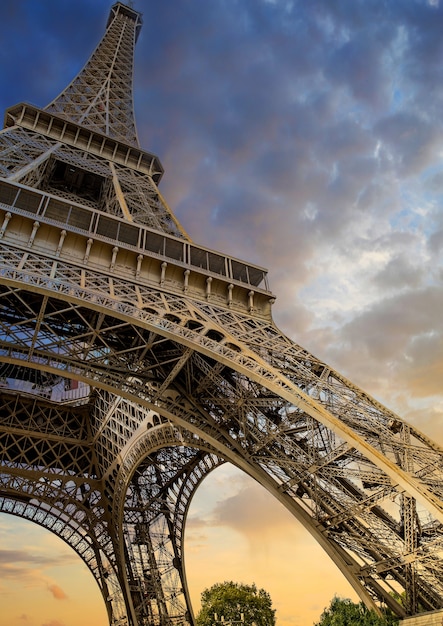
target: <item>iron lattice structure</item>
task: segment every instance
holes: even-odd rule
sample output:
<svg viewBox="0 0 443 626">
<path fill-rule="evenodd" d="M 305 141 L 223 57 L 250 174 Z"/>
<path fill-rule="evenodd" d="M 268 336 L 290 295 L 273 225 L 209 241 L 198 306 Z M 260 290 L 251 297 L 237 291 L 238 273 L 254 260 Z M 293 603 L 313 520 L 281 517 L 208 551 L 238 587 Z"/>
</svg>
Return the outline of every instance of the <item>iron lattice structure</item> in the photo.
<svg viewBox="0 0 443 626">
<path fill-rule="evenodd" d="M 111 624 L 167 626 L 194 624 L 183 560 L 183 535 L 189 504 L 201 480 L 227 460 L 258 481 L 308 529 L 369 608 L 386 604 L 400 617 L 443 607 L 443 451 L 438 445 L 281 333 L 272 320 L 272 297 L 264 269 L 194 244 L 177 222 L 156 187 L 163 173 L 158 157 L 139 149 L 132 108 L 132 69 L 134 45 L 142 22 L 139 13 L 119 2 L 112 7 L 105 35 L 83 70 L 45 110 L 21 103 L 7 110 L 0 138 L 0 443 L 1 465 L 0 510 L 36 522 L 63 538 L 87 564 L 102 591 Z"/>
</svg>

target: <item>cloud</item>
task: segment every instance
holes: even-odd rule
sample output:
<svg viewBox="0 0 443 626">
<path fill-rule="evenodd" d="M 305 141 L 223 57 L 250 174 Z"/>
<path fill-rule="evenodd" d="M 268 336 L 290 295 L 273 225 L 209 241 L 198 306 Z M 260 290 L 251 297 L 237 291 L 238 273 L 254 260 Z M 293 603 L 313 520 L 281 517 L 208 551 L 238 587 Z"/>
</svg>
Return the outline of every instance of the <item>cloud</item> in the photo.
<svg viewBox="0 0 443 626">
<path fill-rule="evenodd" d="M 384 268 L 377 273 L 373 280 L 380 286 L 385 289 L 393 289 L 398 290 L 404 288 L 414 288 L 419 286 L 424 273 L 423 267 L 414 263 L 407 257 L 405 253 L 392 257 L 387 263 Z"/>
<path fill-rule="evenodd" d="M 379 120 L 374 129 L 376 135 L 388 151 L 389 158 L 394 160 L 399 172 L 403 176 L 408 176 L 419 173 L 438 160 L 440 147 L 442 142 L 441 130 L 433 124 L 431 120 L 424 118 L 417 112 L 398 112 Z"/>
<path fill-rule="evenodd" d="M 443 302 L 443 291 L 435 287 L 428 288 L 402 293 L 376 304 L 369 310 L 356 317 L 342 329 L 341 337 L 355 349 L 362 350 L 374 360 L 382 360 L 390 356 L 398 359 L 403 353 L 411 358 L 419 359 L 424 357 L 418 346 L 424 338 L 433 334 L 441 336 L 443 329 L 440 313 Z"/>
<path fill-rule="evenodd" d="M 192 543 L 195 551 L 197 544 L 202 548 L 206 543 L 208 537 L 200 532 L 206 529 L 229 529 L 242 536 L 257 554 L 268 553 L 270 546 L 278 537 L 283 536 L 288 540 L 296 540 L 298 527 L 292 515 L 282 505 L 276 504 L 274 497 L 249 477 L 235 470 L 230 470 L 228 495 L 224 495 L 223 490 L 219 491 L 220 497 L 205 511 L 196 512 L 188 519 L 187 526 L 192 535 Z"/>
<path fill-rule="evenodd" d="M 18 564 L 24 564 L 25 566 L 42 567 L 48 567 L 67 564 L 68 563 L 77 561 L 78 557 L 74 553 L 67 552 L 63 555 L 59 554 L 51 555 L 41 552 L 41 548 L 35 548 L 35 551 L 24 549 L 10 549 L 0 548 L 0 573 L 3 567 L 9 567 L 12 565 L 18 568 Z"/>
<path fill-rule="evenodd" d="M 26 589 L 37 588 L 46 588 L 56 600 L 63 600 L 68 598 L 64 590 L 49 577 L 45 572 L 49 568 L 58 567 L 66 565 L 73 565 L 78 563 L 78 557 L 73 553 L 61 553 L 54 547 L 52 554 L 32 552 L 27 552 L 26 550 L 0 549 L 0 579 L 5 583 L 14 584 Z M 8 587 L 6 586 L 2 593 L 8 593 Z M 20 618 L 26 620 L 26 613 Z"/>
<path fill-rule="evenodd" d="M 55 584 L 50 584 L 52 585 L 48 585 L 48 589 L 53 596 L 56 600 L 64 600 L 68 597 L 61 587 Z"/>
<path fill-rule="evenodd" d="M 274 510 L 270 515 L 267 504 L 273 497 L 262 488 L 255 484 L 250 486 L 245 486 L 236 494 L 217 504 L 213 512 L 213 524 L 230 527 L 239 532 L 248 535 L 268 535 L 279 529 L 286 528 L 293 524 L 293 518 L 282 506 L 280 514 L 276 514 Z"/>
</svg>

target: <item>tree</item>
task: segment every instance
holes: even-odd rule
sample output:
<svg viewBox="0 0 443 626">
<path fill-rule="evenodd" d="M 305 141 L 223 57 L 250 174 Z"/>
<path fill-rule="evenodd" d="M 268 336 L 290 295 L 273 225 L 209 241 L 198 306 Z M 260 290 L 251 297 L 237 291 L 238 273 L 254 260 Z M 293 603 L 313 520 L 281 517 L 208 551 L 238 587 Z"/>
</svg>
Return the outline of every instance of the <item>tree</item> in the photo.
<svg viewBox="0 0 443 626">
<path fill-rule="evenodd" d="M 275 609 L 272 609 L 272 603 L 269 593 L 262 589 L 258 590 L 255 584 L 247 585 L 227 581 L 215 584 L 201 593 L 201 609 L 196 620 L 196 626 L 212 626 L 224 619 L 226 626 L 244 619 L 245 626 L 275 626 Z"/>
<path fill-rule="evenodd" d="M 386 611 L 381 617 L 374 611 L 369 609 L 362 603 L 355 604 L 349 599 L 342 599 L 334 596 L 328 608 L 324 610 L 319 621 L 314 626 L 393 626 L 398 624 L 398 618 L 389 611 Z"/>
</svg>

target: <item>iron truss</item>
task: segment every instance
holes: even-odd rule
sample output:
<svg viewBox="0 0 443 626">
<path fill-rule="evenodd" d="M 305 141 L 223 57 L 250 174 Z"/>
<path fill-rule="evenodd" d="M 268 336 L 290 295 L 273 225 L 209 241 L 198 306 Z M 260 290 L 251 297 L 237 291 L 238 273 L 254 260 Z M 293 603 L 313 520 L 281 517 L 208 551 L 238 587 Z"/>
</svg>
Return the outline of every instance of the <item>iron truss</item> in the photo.
<svg viewBox="0 0 443 626">
<path fill-rule="evenodd" d="M 45 109 L 50 112 L 88 128 L 130 144 L 138 145 L 137 133 L 134 120 L 132 96 L 133 64 L 135 44 L 142 25 L 141 15 L 122 3 L 117 3 L 111 10 L 105 34 L 83 69 L 77 76 Z"/>
<path fill-rule="evenodd" d="M 216 467 L 228 460 L 259 482 L 308 529 L 368 606 L 388 605 L 400 617 L 443 607 L 443 449 L 281 333 L 272 321 L 272 296 L 264 269 L 191 243 L 156 188 L 163 171 L 156 157 L 138 149 L 130 101 L 133 46 L 141 23 L 139 15 L 121 2 L 113 6 L 106 34 L 83 71 L 45 111 L 23 104 L 9 109 L 0 141 L 0 510 L 34 521 L 65 539 L 87 564 L 102 591 L 111 624 L 167 626 L 194 624 L 186 577 L 183 542 L 187 511 L 198 484 Z M 106 92 L 105 111 L 99 106 Z"/>
</svg>

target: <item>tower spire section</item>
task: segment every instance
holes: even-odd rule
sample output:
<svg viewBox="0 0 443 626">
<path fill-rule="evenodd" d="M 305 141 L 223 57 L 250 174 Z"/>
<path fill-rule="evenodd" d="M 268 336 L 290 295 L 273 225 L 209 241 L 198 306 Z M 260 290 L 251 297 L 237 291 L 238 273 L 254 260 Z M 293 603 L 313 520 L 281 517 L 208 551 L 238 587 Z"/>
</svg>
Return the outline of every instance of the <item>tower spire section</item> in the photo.
<svg viewBox="0 0 443 626">
<path fill-rule="evenodd" d="M 119 2 L 112 6 L 105 34 L 97 47 L 84 67 L 68 86 L 48 105 L 45 110 L 65 119 L 115 139 L 135 146 L 139 145 L 133 109 L 132 93 L 134 48 L 142 23 L 141 15 L 130 7 Z"/>
<path fill-rule="evenodd" d="M 139 148 L 132 102 L 132 85 L 134 49 L 142 23 L 140 14 L 119 1 L 112 6 L 104 36 L 83 69 L 57 98 L 44 109 L 23 102 L 8 109 L 5 116 L 5 129 L 0 135 L 0 176 L 15 184 L 25 185 L 57 196 L 67 202 L 80 202 L 91 208 L 129 222 L 133 222 L 176 238 L 190 241 L 189 237 L 167 204 L 157 186 L 163 174 L 163 168 L 158 157 Z M 10 155 L 11 141 L 15 147 L 13 160 Z M 161 249 L 172 248 L 173 244 L 163 245 Z M 115 223 L 112 228 L 121 231 L 120 226 Z"/>
</svg>

